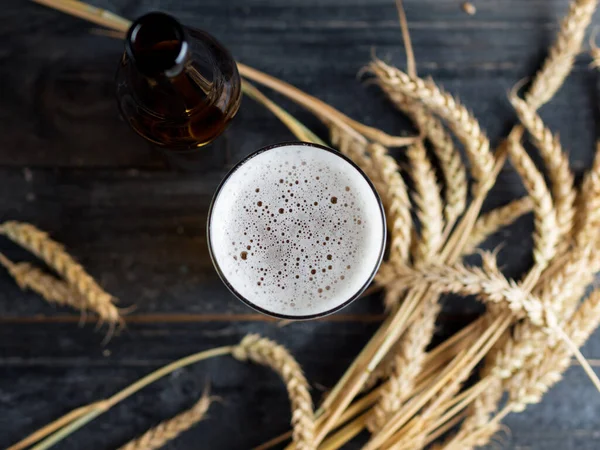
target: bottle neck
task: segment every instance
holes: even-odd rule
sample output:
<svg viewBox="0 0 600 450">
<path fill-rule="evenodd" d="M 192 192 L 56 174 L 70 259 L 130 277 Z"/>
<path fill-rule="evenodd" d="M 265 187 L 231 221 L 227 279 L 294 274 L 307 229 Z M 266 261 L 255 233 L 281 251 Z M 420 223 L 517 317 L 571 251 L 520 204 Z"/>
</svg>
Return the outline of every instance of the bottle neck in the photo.
<svg viewBox="0 0 600 450">
<path fill-rule="evenodd" d="M 149 78 L 154 79 L 174 78 L 182 72 L 189 57 L 190 50 L 189 43 L 184 27 L 174 18 L 164 13 L 154 12 L 142 16 L 133 23 L 128 32 L 125 45 L 127 55 L 140 73 Z"/>
</svg>

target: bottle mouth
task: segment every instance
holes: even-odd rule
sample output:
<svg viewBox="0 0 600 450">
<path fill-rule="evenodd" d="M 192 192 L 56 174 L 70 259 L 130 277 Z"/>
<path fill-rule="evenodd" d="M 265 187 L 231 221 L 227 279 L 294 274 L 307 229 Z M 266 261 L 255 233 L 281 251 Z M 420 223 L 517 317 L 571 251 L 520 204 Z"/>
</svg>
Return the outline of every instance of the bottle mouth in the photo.
<svg viewBox="0 0 600 450">
<path fill-rule="evenodd" d="M 181 70 L 187 54 L 188 46 L 183 26 L 174 18 L 168 14 L 157 12 L 151 12 L 137 19 L 131 26 L 127 34 L 125 47 L 128 56 L 136 66 L 140 72 L 148 76 L 156 76 L 162 74 L 169 76 L 177 75 Z"/>
</svg>

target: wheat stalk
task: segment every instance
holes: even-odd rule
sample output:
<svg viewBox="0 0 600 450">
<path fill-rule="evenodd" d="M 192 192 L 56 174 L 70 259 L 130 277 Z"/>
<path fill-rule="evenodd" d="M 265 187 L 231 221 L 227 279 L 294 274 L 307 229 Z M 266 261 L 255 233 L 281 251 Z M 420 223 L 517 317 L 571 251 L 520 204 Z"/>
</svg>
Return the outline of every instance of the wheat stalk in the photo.
<svg viewBox="0 0 600 450">
<path fill-rule="evenodd" d="M 568 15 L 563 19 L 558 35 L 541 69 L 537 73 L 525 98 L 526 102 L 535 109 L 549 101 L 560 87 L 571 70 L 576 56 L 580 51 L 585 32 L 597 5 L 597 0 L 575 0 L 570 3 Z"/>
<path fill-rule="evenodd" d="M 307 450 L 316 449 L 316 445 L 314 440 L 315 428 L 313 408 L 308 384 L 299 365 L 285 348 L 266 338 L 262 338 L 257 335 L 248 335 L 233 349 L 232 354 L 235 358 L 241 361 L 249 360 L 256 363 L 270 367 L 282 377 L 286 385 L 291 404 L 292 412 L 293 439 L 298 450 Z"/>
<path fill-rule="evenodd" d="M 200 399 L 189 409 L 171 418 L 148 430 L 142 435 L 119 448 L 119 450 L 155 450 L 163 447 L 164 445 L 192 427 L 204 418 L 213 400 L 206 391 Z"/>
<path fill-rule="evenodd" d="M 421 239 L 417 242 L 413 260 L 416 265 L 421 265 L 430 261 L 440 248 L 442 244 L 442 235 L 444 226 L 443 219 L 443 208 L 439 188 L 433 168 L 427 156 L 425 148 L 421 142 L 412 145 L 408 148 L 407 155 L 412 168 L 412 176 L 415 187 L 414 201 L 416 206 L 416 213 L 421 225 L 420 233 Z"/>
<path fill-rule="evenodd" d="M 475 224 L 467 242 L 463 250 L 463 254 L 470 254 L 483 242 L 490 236 L 498 231 L 503 227 L 510 225 L 523 215 L 531 211 L 533 207 L 533 202 L 531 198 L 527 196 L 515 200 L 501 207 L 496 208 L 482 215 Z"/>
<path fill-rule="evenodd" d="M 367 426 L 371 432 L 378 430 L 395 411 L 399 410 L 403 403 L 410 397 L 413 392 L 417 378 L 422 369 L 426 356 L 425 349 L 433 335 L 436 319 L 440 309 L 437 295 L 429 299 L 405 333 L 394 352 L 393 372 L 390 376 L 388 382 L 381 390 L 379 402 L 373 407 Z"/>
<path fill-rule="evenodd" d="M 574 187 L 574 178 L 569 166 L 568 156 L 564 153 L 558 136 L 553 136 L 551 131 L 545 127 L 541 118 L 526 102 L 513 95 L 511 101 L 522 123 L 532 135 L 534 143 L 542 155 L 544 162 L 550 178 L 553 198 L 556 211 L 556 220 L 560 238 L 567 238 L 571 234 L 575 211 L 574 206 L 576 195 Z M 568 238 L 563 241 L 568 245 Z"/>
<path fill-rule="evenodd" d="M 85 301 L 85 308 L 95 312 L 103 320 L 111 324 L 121 322 L 119 311 L 114 304 L 114 297 L 104 291 L 88 273 L 64 250 L 63 246 L 53 240 L 44 232 L 29 224 L 12 221 L 0 224 L 0 233 L 40 258 L 67 281 L 72 288 L 78 292 Z"/>
<path fill-rule="evenodd" d="M 381 84 L 385 84 L 388 88 L 396 90 L 401 94 L 418 100 L 447 121 L 449 126 L 461 141 L 464 146 L 471 165 L 471 171 L 476 183 L 473 189 L 474 196 L 480 191 L 487 191 L 493 181 L 490 180 L 494 165 L 494 159 L 490 151 L 490 142 L 481 130 L 477 121 L 467 109 L 449 94 L 442 91 L 431 81 L 426 81 L 416 77 L 412 78 L 397 68 L 387 65 L 383 61 L 376 59 L 369 64 L 368 68 L 377 78 Z"/>
<path fill-rule="evenodd" d="M 497 406 L 503 395 L 504 390 L 501 381 L 495 377 L 474 401 L 471 408 L 470 413 L 462 424 L 460 430 L 445 448 L 450 448 L 452 443 L 462 440 L 488 424 L 492 415 L 497 410 Z M 476 446 L 485 445 L 489 439 L 498 430 L 490 428 L 488 436 L 480 436 L 478 440 L 473 443 Z"/>
</svg>

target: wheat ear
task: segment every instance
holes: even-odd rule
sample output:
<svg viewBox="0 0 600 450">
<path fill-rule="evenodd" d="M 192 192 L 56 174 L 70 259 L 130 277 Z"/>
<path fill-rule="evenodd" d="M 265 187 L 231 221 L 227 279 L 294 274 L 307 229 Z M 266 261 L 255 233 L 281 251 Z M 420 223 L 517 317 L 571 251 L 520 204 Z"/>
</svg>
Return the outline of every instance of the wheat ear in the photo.
<svg viewBox="0 0 600 450">
<path fill-rule="evenodd" d="M 550 100 L 563 83 L 565 78 L 570 72 L 576 56 L 580 53 L 585 31 L 589 24 L 597 4 L 597 0 L 575 0 L 570 3 L 568 15 L 562 20 L 560 30 L 552 47 L 542 67 L 537 73 L 525 99 L 527 103 L 536 109 Z"/>
<path fill-rule="evenodd" d="M 466 171 L 459 151 L 455 146 L 451 136 L 446 130 L 441 122 L 419 102 L 398 92 L 391 86 L 385 83 L 385 79 L 378 79 L 378 84 L 393 104 L 413 121 L 418 129 L 422 132 L 431 144 L 433 150 L 439 162 L 442 173 L 446 182 L 445 187 L 444 216 L 447 224 L 454 224 L 465 208 L 468 188 Z"/>
<path fill-rule="evenodd" d="M 119 448 L 119 450 L 155 450 L 163 447 L 164 445 L 192 427 L 197 423 L 205 418 L 207 412 L 213 399 L 205 392 L 197 403 L 196 403 L 189 409 L 171 418 L 148 430 L 142 435 Z"/>
<path fill-rule="evenodd" d="M 24 262 L 20 263 L 15 263 L 11 261 L 4 255 L 0 252 L 0 264 L 6 268 L 20 288 L 24 290 L 29 289 L 37 293 L 50 303 L 69 306 L 81 311 L 85 311 L 88 306 L 84 297 L 65 282 L 51 275 L 44 272 L 32 264 Z"/>
<path fill-rule="evenodd" d="M 580 204 L 576 220 L 577 226 L 575 237 L 576 246 L 579 248 L 584 248 L 598 238 L 598 231 L 600 227 L 600 140 L 597 144 L 596 153 L 592 168 L 586 175 L 582 184 L 580 195 Z"/>
<path fill-rule="evenodd" d="M 556 210 L 556 218 L 559 234 L 559 239 L 570 236 L 575 212 L 574 205 L 576 194 L 574 187 L 574 178 L 569 166 L 569 161 L 566 153 L 564 153 L 558 136 L 553 136 L 551 131 L 545 127 L 541 118 L 527 103 L 515 96 L 511 96 L 511 101 L 521 121 L 533 137 L 534 143 L 540 152 L 549 175 L 554 203 Z M 563 240 L 568 245 L 568 238 Z"/>
<path fill-rule="evenodd" d="M 432 296 L 420 310 L 418 315 L 402 337 L 395 351 L 393 366 L 393 371 L 390 375 L 388 382 L 381 390 L 380 399 L 372 410 L 367 426 L 371 432 L 378 431 L 393 413 L 399 410 L 406 400 L 412 395 L 416 380 L 423 367 L 426 356 L 425 350 L 433 335 L 435 326 L 435 321 L 440 309 L 437 296 Z"/>
<path fill-rule="evenodd" d="M 595 28 L 592 33 L 589 40 L 590 51 L 589 52 L 592 59 L 590 66 L 594 68 L 600 68 L 600 49 L 595 42 L 598 31 L 598 28 Z"/>
<path fill-rule="evenodd" d="M 104 291 L 86 271 L 64 250 L 63 246 L 51 239 L 48 234 L 27 223 L 9 221 L 0 225 L 0 234 L 4 235 L 19 245 L 28 250 L 41 259 L 59 274 L 85 299 L 86 309 L 96 312 L 101 319 L 113 325 L 122 320 L 114 303 L 114 297 Z"/>
<path fill-rule="evenodd" d="M 388 227 L 391 236 L 389 261 L 396 266 L 401 266 L 407 263 L 409 256 L 409 251 L 411 240 L 412 220 L 410 208 L 410 202 L 405 183 L 401 175 L 396 161 L 388 153 L 386 148 L 378 144 L 370 144 L 367 150 L 370 155 L 374 168 L 380 173 L 381 179 L 385 187 L 384 191 L 387 199 L 387 207 Z"/>
<path fill-rule="evenodd" d="M 532 210 L 533 206 L 533 202 L 531 198 L 526 196 L 512 201 L 504 206 L 496 208 L 482 215 L 475 224 L 467 242 L 463 250 L 463 254 L 470 254 L 483 242 L 490 236 L 498 231 L 503 227 L 510 225 L 522 216 Z"/>
<path fill-rule="evenodd" d="M 428 262 L 438 251 L 442 245 L 443 221 L 443 208 L 439 188 L 433 168 L 427 156 L 425 148 L 421 142 L 409 146 L 407 153 L 412 169 L 412 176 L 415 187 L 414 199 L 416 206 L 416 212 L 421 225 L 420 234 L 421 239 L 416 244 L 413 256 L 414 264 L 419 265 Z"/>
<path fill-rule="evenodd" d="M 509 155 L 513 166 L 519 174 L 532 201 L 535 222 L 534 239 L 534 260 L 538 271 L 544 269 L 555 255 L 559 237 L 557 226 L 556 213 L 550 192 L 547 187 L 543 176 L 539 171 L 519 141 L 513 139 L 508 142 Z"/>
<path fill-rule="evenodd" d="M 388 65 L 380 60 L 373 60 L 367 68 L 383 83 L 402 94 L 419 100 L 427 107 L 444 119 L 463 144 L 471 165 L 471 171 L 476 181 L 473 191 L 475 196 L 480 190 L 485 191 L 490 187 L 494 165 L 494 159 L 490 151 L 490 142 L 481 130 L 478 122 L 469 111 L 449 94 L 442 91 L 431 81 L 426 81 L 416 77 L 412 78 L 398 69 Z"/>
<path fill-rule="evenodd" d="M 491 262 L 495 257 L 488 253 L 482 253 L 483 257 L 489 259 L 484 267 L 469 267 L 459 263 L 450 266 L 432 265 L 419 269 L 405 269 L 405 275 L 399 275 L 396 283 L 406 288 L 418 286 L 424 284 L 432 286 L 441 292 L 449 292 L 465 295 L 477 295 L 482 301 L 494 304 L 504 305 L 516 315 L 526 315 L 534 324 L 551 328 L 556 327 L 556 319 L 551 313 L 543 308 L 541 300 L 526 291 L 515 282 L 506 278 L 495 266 L 495 262 Z M 492 271 L 489 267 L 495 267 Z"/>
<path fill-rule="evenodd" d="M 233 349 L 232 354 L 235 358 L 241 361 L 249 361 L 270 367 L 278 373 L 285 382 L 290 400 L 292 413 L 293 439 L 297 450 L 315 450 L 316 446 L 314 438 L 315 430 L 314 413 L 308 384 L 299 365 L 285 348 L 268 339 L 252 334 L 243 338 L 239 345 Z"/>
</svg>

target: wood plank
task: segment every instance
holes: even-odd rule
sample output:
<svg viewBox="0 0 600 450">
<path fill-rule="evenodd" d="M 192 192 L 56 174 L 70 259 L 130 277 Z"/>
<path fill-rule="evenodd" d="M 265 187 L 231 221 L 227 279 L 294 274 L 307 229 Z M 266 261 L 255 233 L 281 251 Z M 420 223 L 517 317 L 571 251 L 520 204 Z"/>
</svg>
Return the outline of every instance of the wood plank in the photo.
<svg viewBox="0 0 600 450">
<path fill-rule="evenodd" d="M 122 47 L 121 42 L 89 34 L 88 24 L 28 2 L 8 0 L 7 17 L 25 16 L 28 20 L 18 26 L 8 23 L 0 30 L 0 36 L 10 34 L 15 47 L 0 54 L 0 78 L 5 86 L 0 105 L 0 165 L 161 167 L 161 163 L 119 118 L 113 97 L 113 76 Z M 392 1 L 354 1 L 352 7 L 340 8 L 336 0 L 325 4 L 312 0 L 303 2 L 207 2 L 200 11 L 192 5 L 154 5 L 175 14 L 187 23 L 206 28 L 220 38 L 239 59 L 282 78 L 329 102 L 352 116 L 397 133 L 407 132 L 406 126 L 395 117 L 374 88 L 368 89 L 356 82 L 356 74 L 369 59 L 373 47 L 382 58 L 393 55 L 395 64 L 404 65 L 400 34 Z M 467 17 L 454 0 L 407 2 L 416 54 L 423 75 L 431 75 L 473 109 L 493 138 L 497 139 L 514 119 L 505 94 L 517 81 L 533 72 L 556 29 L 558 17 L 564 13 L 567 1 L 529 2 L 524 5 L 516 0 L 480 5 L 477 16 Z M 574 148 L 588 147 L 593 142 L 594 100 L 590 93 L 595 87 L 596 73 L 587 67 L 587 59 L 583 57 L 576 67 L 575 73 L 548 113 L 548 119 Z M 289 139 L 290 135 L 274 118 L 247 99 L 228 137 L 233 159 L 269 143 Z M 134 17 L 152 8 L 144 2 L 98 1 L 97 5 L 109 8 L 128 17 Z M 321 129 L 313 118 L 286 102 L 287 108 L 317 130 Z"/>
<path fill-rule="evenodd" d="M 209 200 L 225 170 L 214 170 L 205 175 L 183 175 L 167 170 L 160 159 L 119 119 L 113 96 L 113 76 L 123 43 L 90 34 L 88 24 L 26 1 L 4 0 L 0 36 L 8 43 L 0 52 L 0 220 L 27 220 L 52 233 L 125 305 L 137 304 L 126 330 L 102 348 L 105 329 L 95 332 L 91 324 L 77 328 L 78 314 L 48 306 L 34 294 L 22 292 L 3 271 L 0 276 L 0 445 L 6 446 L 73 407 L 107 396 L 161 365 L 195 351 L 236 342 L 246 333 L 257 332 L 277 339 L 291 349 L 305 369 L 316 401 L 322 396 L 321 386 L 331 387 L 383 318 L 378 295 L 356 302 L 342 312 L 319 321 L 286 325 L 259 317 L 229 294 L 214 272 L 206 251 L 205 224 Z M 403 68 L 405 62 L 395 8 L 391 0 L 288 0 L 205 0 L 200 7 L 193 2 L 96 0 L 92 3 L 133 18 L 151 9 L 162 9 L 217 35 L 240 60 L 282 78 L 336 106 L 353 117 L 397 134 L 413 132 L 374 87 L 361 85 L 355 76 L 376 48 L 377 55 Z M 516 120 L 506 97 L 511 86 L 537 69 L 566 9 L 568 0 L 474 2 L 478 12 L 473 18 L 463 14 L 458 0 L 405 0 L 420 75 L 430 75 L 472 109 L 495 144 Z M 202 392 L 207 376 L 224 403 L 215 405 L 207 419 L 174 443 L 170 448 L 249 448 L 289 428 L 289 407 L 281 381 L 266 368 L 247 366 L 224 358 L 179 371 L 138 395 L 67 440 L 60 448 L 115 448 L 143 430 L 189 406 Z M 599 397 L 579 366 L 574 366 L 540 404 L 505 420 L 513 433 L 504 440 L 510 449 L 598 449 Z M 559 131 L 574 170 L 580 175 L 592 159 L 598 113 L 598 74 L 588 67 L 589 58 L 581 55 L 568 82 L 541 114 L 554 131 Z M 263 145 L 290 139 L 290 133 L 261 107 L 246 99 L 239 116 L 214 154 L 232 163 Z M 509 276 L 517 276 L 531 264 L 531 217 L 525 217 L 486 243 L 491 248 L 505 242 L 500 261 Z M 448 296 L 439 322 L 438 339 L 472 319 L 482 308 L 474 300 Z M 524 189 L 508 165 L 484 206 L 489 209 L 522 194 Z M 325 138 L 325 129 L 312 117 L 275 94 L 274 98 Z M 600 339 L 598 332 L 583 351 L 598 370 Z M 28 259 L 27 254 L 1 239 L 0 250 L 16 260 Z"/>
<path fill-rule="evenodd" d="M 0 327 L 0 369 L 4 375 L 0 379 L 0 446 L 5 447 L 38 427 L 77 406 L 108 396 L 152 370 L 188 354 L 217 346 L 235 344 L 245 333 L 258 332 L 289 347 L 302 366 L 313 387 L 312 394 L 316 402 L 323 395 L 323 388 L 332 386 L 375 328 L 375 324 L 333 324 L 312 321 L 292 324 L 282 328 L 275 324 L 253 323 L 217 323 L 197 325 L 135 324 L 103 348 L 98 343 L 101 336 L 65 324 Z M 214 394 L 221 397 L 224 402 L 215 404 L 206 422 L 201 423 L 172 444 L 173 449 L 203 448 L 218 449 L 247 448 L 258 444 L 287 429 L 289 421 L 288 401 L 281 381 L 266 368 L 241 364 L 228 357 L 222 357 L 180 370 L 129 399 L 72 436 L 60 448 L 114 448 L 151 426 L 191 405 L 209 380 Z M 548 393 L 541 404 L 532 406 L 526 413 L 510 415 L 506 422 L 511 431 L 507 448 L 592 449 L 598 438 L 596 419 L 600 410 L 600 398 L 580 367 L 574 366 L 565 373 L 565 379 Z M 586 357 L 600 358 L 600 335 L 598 332 L 583 351 Z M 346 448 L 360 448 L 357 444 Z"/>
<path fill-rule="evenodd" d="M 216 274 L 208 253 L 205 226 L 210 199 L 224 172 L 215 172 L 199 177 L 193 174 L 143 170 L 22 169 L 0 167 L 0 177 L 7 188 L 0 192 L 0 220 L 19 220 L 32 223 L 49 233 L 69 250 L 107 290 L 119 298 L 122 306 L 136 305 L 136 314 L 249 314 L 250 310 L 229 293 Z M 506 250 L 500 253 L 500 262 L 510 276 L 518 276 L 530 263 L 532 217 L 525 217 L 487 242 L 487 246 L 491 248 L 507 241 Z M 23 293 L 5 272 L 1 270 L 0 315 L 14 317 L 69 314 L 70 310 L 48 306 L 33 293 Z M 523 193 L 513 172 L 505 171 L 489 203 L 493 206 Z M 466 301 L 459 297 L 449 297 L 444 307 L 447 313 L 473 314 L 483 309 L 476 301 Z M 359 301 L 344 313 L 380 315 L 382 311 L 380 296 L 376 295 L 369 300 Z M 32 260 L 31 256 L 2 237 L 0 241 L 0 250 L 15 261 Z"/>
</svg>

